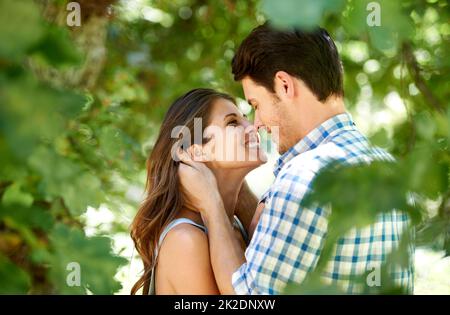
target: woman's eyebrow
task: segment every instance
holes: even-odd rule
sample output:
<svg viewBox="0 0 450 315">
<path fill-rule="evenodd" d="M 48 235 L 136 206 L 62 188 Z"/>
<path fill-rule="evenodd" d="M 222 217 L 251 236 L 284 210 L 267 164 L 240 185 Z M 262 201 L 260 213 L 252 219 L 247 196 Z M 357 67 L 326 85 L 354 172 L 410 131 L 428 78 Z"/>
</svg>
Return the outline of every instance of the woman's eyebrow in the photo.
<svg viewBox="0 0 450 315">
<path fill-rule="evenodd" d="M 224 116 L 224 121 L 227 117 L 231 116 L 233 116 L 237 117 L 237 114 L 235 113 L 230 113 Z"/>
</svg>

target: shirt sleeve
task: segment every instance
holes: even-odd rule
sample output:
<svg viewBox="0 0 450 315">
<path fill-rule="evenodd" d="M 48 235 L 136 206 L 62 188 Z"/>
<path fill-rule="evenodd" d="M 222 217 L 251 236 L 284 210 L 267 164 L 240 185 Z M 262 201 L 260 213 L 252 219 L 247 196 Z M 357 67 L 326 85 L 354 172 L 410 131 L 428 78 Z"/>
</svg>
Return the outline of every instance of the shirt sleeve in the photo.
<svg viewBox="0 0 450 315">
<path fill-rule="evenodd" d="M 266 204 L 259 221 L 254 235 L 245 253 L 246 261 L 232 276 L 232 284 L 237 294 L 281 294 L 289 281 L 302 282 L 306 275 L 314 269 L 321 251 L 327 228 L 327 212 L 322 208 L 307 208 L 300 206 L 301 201 L 310 188 L 311 181 L 314 176 L 313 172 L 305 174 L 283 174 L 273 187 L 271 196 L 266 200 Z"/>
</svg>

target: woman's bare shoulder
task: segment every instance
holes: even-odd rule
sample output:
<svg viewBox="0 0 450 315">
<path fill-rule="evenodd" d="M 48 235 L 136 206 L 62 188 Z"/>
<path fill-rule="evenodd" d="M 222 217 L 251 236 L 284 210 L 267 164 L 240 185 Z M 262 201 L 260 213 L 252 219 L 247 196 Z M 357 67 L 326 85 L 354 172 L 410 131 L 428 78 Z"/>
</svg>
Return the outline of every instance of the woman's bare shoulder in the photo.
<svg viewBox="0 0 450 315">
<path fill-rule="evenodd" d="M 160 253 L 158 259 L 158 265 L 165 277 L 175 289 L 178 294 L 218 294 L 219 292 L 216 285 L 209 254 L 208 239 L 206 233 L 199 228 L 190 224 L 179 224 L 168 233 L 161 246 Z"/>
<path fill-rule="evenodd" d="M 200 254 L 205 250 L 207 255 L 209 253 L 208 244 L 208 240 L 207 236 L 205 232 L 199 228 L 191 224 L 187 223 L 182 223 L 172 228 L 167 234 L 161 245 L 160 255 L 175 253 L 185 254 L 189 253 L 193 254 L 195 253 Z"/>
</svg>

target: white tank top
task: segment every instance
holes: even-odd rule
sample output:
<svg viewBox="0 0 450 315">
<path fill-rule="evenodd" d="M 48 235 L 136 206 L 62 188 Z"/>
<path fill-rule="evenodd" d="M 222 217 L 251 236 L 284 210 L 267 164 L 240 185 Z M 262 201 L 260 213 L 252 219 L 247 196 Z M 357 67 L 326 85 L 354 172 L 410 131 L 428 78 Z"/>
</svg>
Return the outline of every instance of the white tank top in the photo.
<svg viewBox="0 0 450 315">
<path fill-rule="evenodd" d="M 195 222 L 187 218 L 178 218 L 169 223 L 165 228 L 161 234 L 159 239 L 157 248 L 155 250 L 155 262 L 157 259 L 158 253 L 158 249 L 159 249 L 164 239 L 170 230 L 176 226 L 183 223 L 187 223 L 195 226 L 207 233 L 206 227 Z M 235 224 L 240 230 L 246 244 L 248 244 L 248 235 L 238 217 L 234 215 Z M 155 267 L 153 267 L 151 272 L 149 290 L 149 295 L 156 295 L 155 284 Z"/>
</svg>

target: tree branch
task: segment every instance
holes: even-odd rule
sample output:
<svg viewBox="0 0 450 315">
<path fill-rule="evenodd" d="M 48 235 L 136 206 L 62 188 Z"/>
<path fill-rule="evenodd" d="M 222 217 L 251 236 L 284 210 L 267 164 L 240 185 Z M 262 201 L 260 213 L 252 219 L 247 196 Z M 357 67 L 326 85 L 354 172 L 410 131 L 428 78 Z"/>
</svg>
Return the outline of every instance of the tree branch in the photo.
<svg viewBox="0 0 450 315">
<path fill-rule="evenodd" d="M 427 85 L 425 81 L 421 75 L 421 69 L 413 53 L 412 47 L 410 43 L 405 42 L 402 47 L 403 55 L 405 59 L 409 73 L 410 73 L 413 79 L 415 84 L 424 97 L 427 103 L 433 107 L 433 109 L 441 113 L 445 112 L 442 104 L 438 98 L 434 95 Z"/>
<path fill-rule="evenodd" d="M 438 214 L 441 218 L 450 222 L 450 190 L 448 191 L 443 196 L 443 198 L 438 210 Z"/>
</svg>

